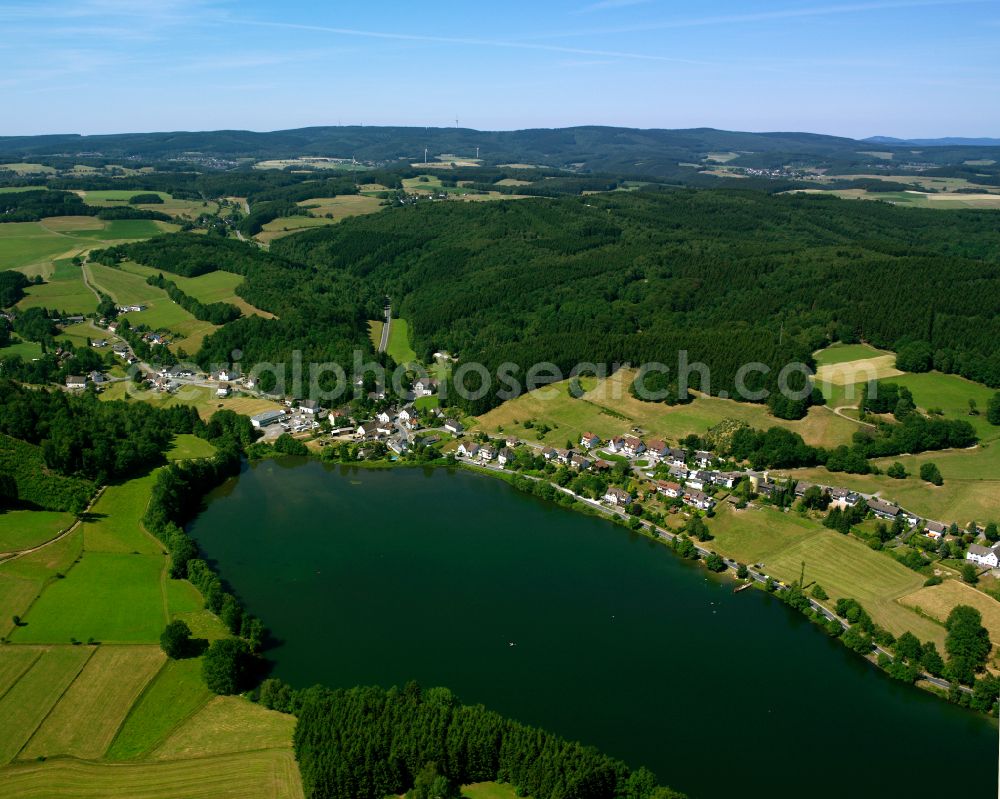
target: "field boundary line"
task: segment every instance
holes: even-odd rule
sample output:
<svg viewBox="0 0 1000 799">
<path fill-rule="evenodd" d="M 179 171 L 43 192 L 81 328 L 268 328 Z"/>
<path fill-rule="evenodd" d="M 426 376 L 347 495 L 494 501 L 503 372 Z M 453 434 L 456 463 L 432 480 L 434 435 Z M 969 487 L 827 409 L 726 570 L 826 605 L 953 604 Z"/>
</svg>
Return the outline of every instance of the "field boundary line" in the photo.
<svg viewBox="0 0 1000 799">
<path fill-rule="evenodd" d="M 36 652 L 35 658 L 20 672 L 15 680 L 13 680 L 8 688 L 0 694 L 0 700 L 2 700 L 17 684 L 37 662 L 47 649 Z"/>
</svg>

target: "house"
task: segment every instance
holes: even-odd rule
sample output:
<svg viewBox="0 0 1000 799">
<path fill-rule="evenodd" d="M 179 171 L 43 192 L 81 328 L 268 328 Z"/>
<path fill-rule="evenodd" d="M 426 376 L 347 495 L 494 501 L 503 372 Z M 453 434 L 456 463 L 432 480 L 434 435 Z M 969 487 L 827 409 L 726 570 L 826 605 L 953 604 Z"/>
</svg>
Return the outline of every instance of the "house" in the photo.
<svg viewBox="0 0 1000 799">
<path fill-rule="evenodd" d="M 222 369 L 217 373 L 216 378 L 219 382 L 228 382 L 236 377 L 235 373 L 227 369 Z"/>
<path fill-rule="evenodd" d="M 419 420 L 417 414 L 411 405 L 402 409 L 397 417 L 400 424 L 406 428 L 412 430 L 419 427 Z"/>
<path fill-rule="evenodd" d="M 84 389 L 86 386 L 87 378 L 82 376 L 77 376 L 71 375 L 66 377 L 66 389 Z"/>
<path fill-rule="evenodd" d="M 799 498 L 803 497 L 807 491 L 815 486 L 815 485 L 806 481 L 798 481 L 795 486 L 794 495 Z"/>
<path fill-rule="evenodd" d="M 646 442 L 646 451 L 648 456 L 653 463 L 658 463 L 665 459 L 669 453 L 669 449 L 665 443 L 661 440 L 653 439 Z"/>
<path fill-rule="evenodd" d="M 388 411 L 384 410 L 377 414 L 376 419 L 378 421 L 386 424 L 392 422 L 393 418 L 391 414 Z"/>
<path fill-rule="evenodd" d="M 713 453 L 706 451 L 695 451 L 694 458 L 696 462 L 700 467 L 705 468 L 709 467 L 714 459 Z"/>
<path fill-rule="evenodd" d="M 613 464 L 606 460 L 598 458 L 594 462 L 591 467 L 596 471 L 609 471 L 613 468 Z"/>
<path fill-rule="evenodd" d="M 358 426 L 355 435 L 357 439 L 368 439 L 378 437 L 378 422 L 374 421 L 368 421 Z"/>
<path fill-rule="evenodd" d="M 398 455 L 401 455 L 408 451 L 409 447 L 406 441 L 407 440 L 394 438 L 389 441 L 387 445 L 389 450 L 390 450 Z"/>
<path fill-rule="evenodd" d="M 830 490 L 831 504 L 834 506 L 844 510 L 848 507 L 855 507 L 861 500 L 861 496 L 855 492 L 850 491 L 846 489 L 834 487 Z"/>
<path fill-rule="evenodd" d="M 608 443 L 607 450 L 612 453 L 616 454 L 622 452 L 624 447 L 624 439 L 621 437 L 613 437 Z"/>
<path fill-rule="evenodd" d="M 702 492 L 697 490 L 686 491 L 683 498 L 684 503 L 702 510 L 709 510 L 714 506 L 715 502 L 713 498 Z"/>
<path fill-rule="evenodd" d="M 680 465 L 674 464 L 669 469 L 669 475 L 677 480 L 685 480 L 687 477 L 689 472 L 686 466 L 682 464 Z"/>
<path fill-rule="evenodd" d="M 474 458 L 479 454 L 480 446 L 474 442 L 464 442 L 459 445 L 457 452 L 461 456 L 467 458 Z"/>
<path fill-rule="evenodd" d="M 546 461 L 550 461 L 557 457 L 557 453 L 555 449 L 551 447 L 544 447 L 541 451 L 542 456 Z"/>
<path fill-rule="evenodd" d="M 95 370 L 90 373 L 88 377 L 91 382 L 96 385 L 100 385 L 108 381 L 105 375 L 100 372 Z"/>
<path fill-rule="evenodd" d="M 644 443 L 638 438 L 632 436 L 628 436 L 623 439 L 622 453 L 629 457 L 636 457 L 643 453 L 646 448 Z"/>
<path fill-rule="evenodd" d="M 996 568 L 1000 562 L 998 558 L 998 549 L 1000 549 L 1000 543 L 991 547 L 987 547 L 976 544 L 970 544 L 965 559 L 974 563 L 992 568 Z"/>
<path fill-rule="evenodd" d="M 263 428 L 278 422 L 283 419 L 285 415 L 284 411 L 278 410 L 268 410 L 257 414 L 251 417 L 251 423 L 254 428 L 259 429 Z"/>
<path fill-rule="evenodd" d="M 226 398 L 230 396 L 231 391 L 229 385 L 225 384 L 218 387 L 216 393 L 217 398 Z"/>
<path fill-rule="evenodd" d="M 315 415 L 319 413 L 321 409 L 319 404 L 317 401 L 309 399 L 310 400 L 304 400 L 299 404 L 299 408 L 302 413 L 310 415 Z"/>
<path fill-rule="evenodd" d="M 97 339 L 91 341 L 91 346 L 94 348 L 101 348 L 106 347 L 108 343 L 106 339 Z"/>
<path fill-rule="evenodd" d="M 589 432 L 584 432 L 581 438 L 580 445 L 589 450 L 599 446 L 602 442 L 598 436 Z"/>
<path fill-rule="evenodd" d="M 900 508 L 894 504 L 875 498 L 870 498 L 866 503 L 869 510 L 878 518 L 886 520 L 893 521 L 900 515 Z"/>
<path fill-rule="evenodd" d="M 756 493 L 766 498 L 772 498 L 779 488 L 776 483 L 770 480 L 765 480 L 758 482 L 756 489 Z"/>
<path fill-rule="evenodd" d="M 665 458 L 670 464 L 682 467 L 686 465 L 687 458 L 687 454 L 685 450 L 678 448 L 668 448 L 666 457 Z"/>
<path fill-rule="evenodd" d="M 742 476 L 739 472 L 718 472 L 711 472 L 711 480 L 714 484 L 731 489 L 739 482 Z"/>
<path fill-rule="evenodd" d="M 452 419 L 447 419 L 444 424 L 445 430 L 457 435 L 464 432 L 464 426 L 456 420 Z"/>
<path fill-rule="evenodd" d="M 672 498 L 677 498 L 683 496 L 683 490 L 680 484 L 672 481 L 657 481 L 657 491 L 666 496 Z"/>
<path fill-rule="evenodd" d="M 494 460 L 496 456 L 496 449 L 491 445 L 488 444 L 481 447 L 479 451 L 479 457 L 481 461 L 486 462 Z"/>
<path fill-rule="evenodd" d="M 568 450 L 558 449 L 556 451 L 556 455 L 559 462 L 565 465 L 569 464 L 572 452 Z"/>
<path fill-rule="evenodd" d="M 939 540 L 948 533 L 949 527 L 941 522 L 933 521 L 927 521 L 923 533 L 928 537 L 934 540 Z"/>
<path fill-rule="evenodd" d="M 510 447 L 503 447 L 498 454 L 498 462 L 501 467 L 505 467 L 515 459 L 515 453 Z"/>
<path fill-rule="evenodd" d="M 387 436 L 393 433 L 395 429 L 394 423 L 392 421 L 386 422 L 379 420 L 376 423 L 376 430 L 378 434 Z"/>
<path fill-rule="evenodd" d="M 508 436 L 505 441 L 506 446 L 511 448 L 515 448 L 521 445 L 521 441 L 517 438 L 512 436 Z"/>
<path fill-rule="evenodd" d="M 626 507 L 631 504 L 632 498 L 628 492 L 620 488 L 612 486 L 608 488 L 603 498 L 604 503 L 617 507 Z"/>
<path fill-rule="evenodd" d="M 437 391 L 438 385 L 438 381 L 431 378 L 419 378 L 413 385 L 413 392 L 416 397 L 424 397 L 433 395 Z"/>
<path fill-rule="evenodd" d="M 712 474 L 703 470 L 696 470 L 694 471 L 689 471 L 685 484 L 686 487 L 700 490 L 712 483 Z"/>
<path fill-rule="evenodd" d="M 581 471 L 588 470 L 592 462 L 587 458 L 575 453 L 571 455 L 570 462 L 573 467 Z"/>
</svg>

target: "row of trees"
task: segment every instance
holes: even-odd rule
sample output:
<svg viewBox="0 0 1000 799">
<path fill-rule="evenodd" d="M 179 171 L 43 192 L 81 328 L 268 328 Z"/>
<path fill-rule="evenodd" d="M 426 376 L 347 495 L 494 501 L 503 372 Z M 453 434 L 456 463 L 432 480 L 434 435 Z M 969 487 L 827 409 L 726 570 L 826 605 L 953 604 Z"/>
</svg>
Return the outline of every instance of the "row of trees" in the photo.
<svg viewBox="0 0 1000 799">
<path fill-rule="evenodd" d="M 175 282 L 165 279 L 163 273 L 147 277 L 147 284 L 163 289 L 171 299 L 198 319 L 216 325 L 222 325 L 235 320 L 241 316 L 241 310 L 233 304 L 222 302 L 204 303 L 181 290 Z"/>
</svg>

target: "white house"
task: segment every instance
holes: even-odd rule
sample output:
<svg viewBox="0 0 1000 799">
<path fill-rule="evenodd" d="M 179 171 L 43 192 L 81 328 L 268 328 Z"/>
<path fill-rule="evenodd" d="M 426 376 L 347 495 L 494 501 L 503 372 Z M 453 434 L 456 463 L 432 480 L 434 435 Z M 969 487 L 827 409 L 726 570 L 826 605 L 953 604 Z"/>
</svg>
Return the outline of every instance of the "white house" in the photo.
<svg viewBox="0 0 1000 799">
<path fill-rule="evenodd" d="M 676 498 L 682 496 L 683 490 L 679 483 L 668 481 L 657 481 L 657 491 L 666 496 L 672 498 Z"/>
<path fill-rule="evenodd" d="M 970 544 L 967 551 L 966 560 L 985 566 L 992 568 L 997 568 L 1000 563 L 998 559 L 998 548 L 1000 548 L 1000 543 L 991 547 L 986 547 L 976 544 Z"/>
<path fill-rule="evenodd" d="M 505 447 L 499 451 L 498 460 L 501 467 L 506 467 L 506 465 L 514 460 L 515 454 L 513 450 L 509 447 Z"/>
<path fill-rule="evenodd" d="M 934 540 L 940 540 L 948 531 L 948 526 L 940 522 L 934 521 L 927 521 L 924 530 L 924 535 Z"/>
<path fill-rule="evenodd" d="M 671 465 L 682 467 L 686 465 L 687 454 L 685 450 L 678 448 L 668 448 L 666 458 Z"/>
<path fill-rule="evenodd" d="M 612 486 L 608 488 L 603 498 L 605 503 L 618 507 L 626 507 L 631 504 L 632 498 L 628 492 L 620 488 Z"/>
<path fill-rule="evenodd" d="M 713 453 L 706 451 L 696 451 L 694 455 L 695 460 L 698 465 L 703 468 L 710 466 L 714 458 Z"/>
<path fill-rule="evenodd" d="M 657 463 L 665 459 L 668 455 L 670 450 L 662 440 L 657 439 L 653 439 L 646 442 L 646 453 L 652 462 Z"/>
<path fill-rule="evenodd" d="M 66 385 L 67 389 L 84 389 L 86 386 L 86 377 L 70 375 L 66 379 Z"/>
<path fill-rule="evenodd" d="M 414 395 L 418 397 L 432 396 L 436 391 L 439 383 L 434 379 L 430 378 L 421 378 L 414 382 L 413 387 Z"/>
<path fill-rule="evenodd" d="M 217 398 L 226 398 L 230 396 L 230 387 L 227 385 L 220 385 L 217 389 L 216 394 Z"/>
<path fill-rule="evenodd" d="M 445 430 L 454 434 L 458 434 L 464 432 L 464 426 L 456 420 L 452 419 L 445 420 L 444 426 Z"/>
<path fill-rule="evenodd" d="M 715 503 L 714 499 L 700 491 L 695 490 L 686 492 L 683 499 L 685 503 L 702 510 L 708 510 L 712 508 Z"/>
<path fill-rule="evenodd" d="M 368 421 L 358 426 L 355 435 L 357 439 L 365 439 L 379 436 L 378 429 L 378 423 L 374 421 Z"/>
<path fill-rule="evenodd" d="M 319 413 L 321 409 L 318 402 L 314 400 L 305 400 L 299 403 L 299 408 L 301 412 L 310 415 L 315 415 Z"/>
<path fill-rule="evenodd" d="M 393 421 L 393 417 L 388 411 L 384 410 L 377 414 L 376 418 L 380 423 L 387 424 Z"/>
<path fill-rule="evenodd" d="M 596 435 L 586 431 L 581 438 L 580 445 L 587 449 L 591 449 L 598 446 L 602 443 L 600 438 Z"/>
<path fill-rule="evenodd" d="M 644 452 L 646 448 L 644 443 L 636 437 L 628 436 L 623 439 L 623 443 L 622 452 L 629 457 L 636 457 Z"/>
<path fill-rule="evenodd" d="M 464 442 L 459 445 L 457 452 L 460 456 L 468 458 L 474 458 L 479 454 L 480 446 L 474 442 Z"/>
<path fill-rule="evenodd" d="M 620 437 L 614 437 L 608 443 L 607 450 L 612 453 L 620 453 L 624 447 L 624 439 Z"/>
</svg>

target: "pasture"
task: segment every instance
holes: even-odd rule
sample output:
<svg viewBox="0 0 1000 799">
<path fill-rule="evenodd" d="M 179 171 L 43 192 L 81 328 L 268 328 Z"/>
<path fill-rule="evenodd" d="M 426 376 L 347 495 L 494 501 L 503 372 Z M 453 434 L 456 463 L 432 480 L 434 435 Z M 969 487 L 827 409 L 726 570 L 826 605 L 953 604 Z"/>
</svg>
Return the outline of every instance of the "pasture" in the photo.
<svg viewBox="0 0 1000 799">
<path fill-rule="evenodd" d="M 4 348 L 0 348 L 0 359 L 17 356 L 25 360 L 40 358 L 42 354 L 41 345 L 36 342 L 19 340 L 15 335 L 12 339 L 12 344 Z"/>
<path fill-rule="evenodd" d="M 105 799 L 112 796 L 133 799 L 245 799 L 252 796 L 258 799 L 302 799 L 304 790 L 290 746 L 286 748 L 160 763 L 108 764 L 69 760 L 21 763 L 0 769 L 6 799 Z"/>
<path fill-rule="evenodd" d="M 781 420 L 770 415 L 765 405 L 738 402 L 715 397 L 699 396 L 690 404 L 673 406 L 637 400 L 629 394 L 628 389 L 635 374 L 633 370 L 623 369 L 608 378 L 597 380 L 585 378 L 581 381 L 587 393 L 579 400 L 568 395 L 569 381 L 564 381 L 522 395 L 477 418 L 475 427 L 491 434 L 502 430 L 532 441 L 537 440 L 556 446 L 564 446 L 567 440 L 578 441 L 583 432 L 590 431 L 605 439 L 628 433 L 635 426 L 644 434 L 675 442 L 691 433 L 702 434 L 724 419 L 739 419 L 758 429 L 781 426 L 799 433 L 807 443 L 819 446 L 831 446 L 849 442 L 858 425 L 822 407 L 811 408 L 805 419 L 796 421 Z M 537 431 L 540 424 L 546 424 L 551 430 L 539 439 Z M 533 420 L 534 429 L 525 428 L 524 422 Z"/>
<path fill-rule="evenodd" d="M 333 197 L 317 198 L 301 201 L 296 204 L 318 217 L 325 218 L 335 222 L 348 217 L 376 212 L 381 209 L 381 200 L 374 197 L 359 194 L 355 195 L 344 195 Z"/>
<path fill-rule="evenodd" d="M 176 218 L 193 220 L 202 214 L 216 214 L 219 209 L 218 203 L 211 201 L 176 199 L 166 192 L 136 189 L 122 189 L 118 190 L 80 190 L 75 192 L 89 205 L 97 207 L 120 207 L 130 205 L 128 201 L 133 197 L 140 194 L 156 194 L 162 199 L 163 203 L 139 204 L 131 207 L 159 212 Z"/>
<path fill-rule="evenodd" d="M 80 673 L 62 696 L 26 745 L 21 755 L 23 759 L 57 755 L 67 755 L 88 759 L 95 759 L 103 756 L 130 708 L 144 688 L 167 659 L 158 646 L 141 647 L 133 646 L 120 647 L 101 646 L 96 648 Z"/>
<path fill-rule="evenodd" d="M 409 329 L 407 319 L 393 319 L 391 323 L 386 352 L 398 364 L 407 364 L 416 360 L 416 354 L 409 342 Z"/>
<path fill-rule="evenodd" d="M 135 552 L 145 555 L 160 555 L 163 550 L 162 545 L 141 528 L 141 519 L 145 513 L 154 479 L 152 474 L 119 484 L 108 486 L 91 509 L 83 525 L 84 547 L 88 554 L 96 552 L 123 553 L 127 554 Z"/>
<path fill-rule="evenodd" d="M 921 587 L 925 577 L 897 563 L 887 554 L 875 552 L 857 539 L 828 530 L 815 521 L 769 508 L 762 508 L 740 511 L 724 506 L 709 524 L 710 531 L 715 538 L 709 545 L 719 552 L 746 563 L 762 562 L 766 572 L 787 583 L 798 580 L 804 562 L 806 586 L 817 581 L 833 599 L 847 597 L 857 599 L 878 623 L 897 635 L 908 629 L 923 640 L 934 640 L 939 646 L 943 646 L 943 629 L 901 605 L 897 600 Z"/>
<path fill-rule="evenodd" d="M 845 344 L 837 343 L 813 353 L 817 366 L 825 366 L 879 357 L 892 353 L 877 349 L 866 344 Z"/>
<path fill-rule="evenodd" d="M 123 399 L 126 395 L 143 400 L 159 407 L 171 407 L 181 404 L 194 405 L 203 419 L 208 419 L 216 410 L 227 409 L 245 415 L 252 415 L 265 410 L 282 408 L 280 404 L 270 400 L 237 396 L 223 399 L 217 398 L 214 388 L 190 385 L 184 385 L 177 393 L 171 394 L 136 389 L 124 381 L 112 384 L 99 397 L 106 401 Z"/>
<path fill-rule="evenodd" d="M 166 454 L 167 459 L 171 461 L 212 457 L 217 449 L 209 442 L 197 436 L 189 434 L 180 434 L 175 436 L 170 448 Z"/>
<path fill-rule="evenodd" d="M 368 320 L 369 338 L 371 340 L 373 347 L 377 350 L 381 342 L 381 338 L 384 326 L 384 320 Z"/>
<path fill-rule="evenodd" d="M 175 283 L 183 291 L 203 303 L 226 302 L 237 306 L 246 315 L 257 315 L 272 319 L 273 314 L 256 308 L 236 294 L 236 289 L 244 280 L 244 276 L 224 271 L 214 271 L 193 278 L 165 273 L 165 277 Z M 160 274 L 159 270 L 132 262 L 125 262 L 119 266 L 124 271 L 146 278 L 150 276 Z"/>
<path fill-rule="evenodd" d="M 16 643 L 69 643 L 74 639 L 81 641 L 95 640 L 104 643 L 156 643 L 166 621 L 166 609 L 160 581 L 165 562 L 163 556 L 108 552 L 88 552 L 63 578 L 51 583 L 31 607 L 25 618 L 26 624 L 12 632 L 11 639 Z"/>
<path fill-rule="evenodd" d="M 0 553 L 22 550 L 36 546 L 54 537 L 73 523 L 75 518 L 72 514 L 63 512 L 24 510 L 9 510 L 0 514 Z"/>
</svg>

